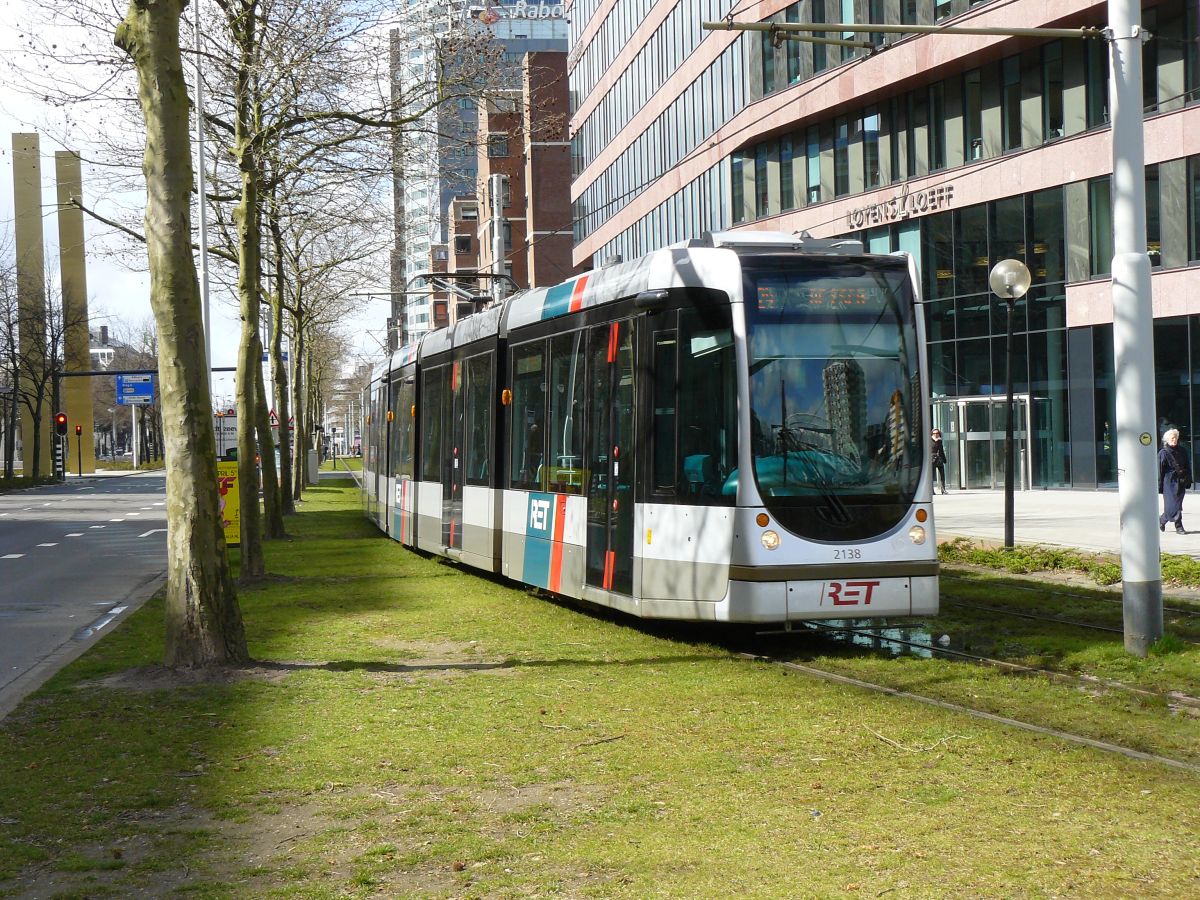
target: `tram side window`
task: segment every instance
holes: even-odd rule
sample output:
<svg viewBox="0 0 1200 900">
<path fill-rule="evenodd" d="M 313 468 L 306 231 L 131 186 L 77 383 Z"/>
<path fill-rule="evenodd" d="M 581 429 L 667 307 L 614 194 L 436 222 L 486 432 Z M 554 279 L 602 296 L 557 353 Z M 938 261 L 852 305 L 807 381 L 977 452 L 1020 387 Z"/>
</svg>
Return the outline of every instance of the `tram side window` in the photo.
<svg viewBox="0 0 1200 900">
<path fill-rule="evenodd" d="M 398 398 L 396 412 L 396 419 L 398 438 L 398 445 L 393 454 L 398 475 L 412 478 L 414 474 L 414 424 L 413 407 L 416 401 L 415 392 L 415 379 L 410 375 L 398 384 Z"/>
<path fill-rule="evenodd" d="M 425 481 L 440 481 L 441 472 L 442 434 L 442 407 L 446 384 L 446 366 L 426 370 L 422 386 L 420 411 L 421 429 L 421 479 Z"/>
<path fill-rule="evenodd" d="M 676 408 L 678 337 L 676 330 L 655 332 L 653 359 L 653 472 L 655 493 L 675 494 L 679 483 L 679 467 L 676 427 Z"/>
<path fill-rule="evenodd" d="M 571 334 L 556 336 L 551 342 L 549 425 L 549 450 L 548 465 L 541 483 L 549 490 L 560 493 L 581 494 L 584 489 L 584 428 L 586 395 L 584 331 L 577 331 Z"/>
<path fill-rule="evenodd" d="M 512 392 L 510 432 L 510 484 L 514 489 L 544 490 L 543 463 L 545 452 L 546 375 L 545 344 L 539 341 L 514 348 L 512 355 Z"/>
<path fill-rule="evenodd" d="M 685 310 L 681 317 L 678 385 L 679 453 L 680 493 L 705 504 L 733 505 L 734 491 L 724 492 L 724 483 L 731 472 L 737 468 L 737 411 L 735 354 L 727 309 Z"/>
<path fill-rule="evenodd" d="M 466 484 L 488 485 L 490 456 L 491 369 L 492 354 L 482 354 L 465 360 L 466 420 L 464 458 Z"/>
</svg>

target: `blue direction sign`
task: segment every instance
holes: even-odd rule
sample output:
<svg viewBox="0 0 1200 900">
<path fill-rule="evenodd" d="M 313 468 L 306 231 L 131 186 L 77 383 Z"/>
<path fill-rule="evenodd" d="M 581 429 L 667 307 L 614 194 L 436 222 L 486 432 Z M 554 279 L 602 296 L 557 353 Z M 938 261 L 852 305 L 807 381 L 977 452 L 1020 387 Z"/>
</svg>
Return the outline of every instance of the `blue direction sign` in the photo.
<svg viewBox="0 0 1200 900">
<path fill-rule="evenodd" d="M 155 376 L 151 374 L 137 374 L 133 375 L 116 375 L 116 401 L 118 405 L 131 405 L 152 406 L 155 401 Z"/>
</svg>

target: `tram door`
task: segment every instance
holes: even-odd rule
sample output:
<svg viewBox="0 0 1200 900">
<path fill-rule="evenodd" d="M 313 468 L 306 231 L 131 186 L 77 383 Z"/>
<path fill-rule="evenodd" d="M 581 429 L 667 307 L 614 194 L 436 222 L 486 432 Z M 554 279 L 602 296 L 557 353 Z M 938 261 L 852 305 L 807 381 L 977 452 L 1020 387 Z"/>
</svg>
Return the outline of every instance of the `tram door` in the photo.
<svg viewBox="0 0 1200 900">
<path fill-rule="evenodd" d="M 635 396 L 634 327 L 631 319 L 592 328 L 589 335 L 590 370 L 594 389 L 589 402 L 592 427 L 588 502 L 586 584 L 627 595 L 632 594 L 634 522 L 634 400 Z"/>
<path fill-rule="evenodd" d="M 462 484 L 465 473 L 463 463 L 464 456 L 465 422 L 464 407 L 467 393 L 462 388 L 462 363 L 456 360 L 447 367 L 449 375 L 449 389 L 442 404 L 443 429 L 446 439 L 444 444 L 442 480 L 443 494 L 442 541 L 444 547 L 462 549 Z"/>
</svg>

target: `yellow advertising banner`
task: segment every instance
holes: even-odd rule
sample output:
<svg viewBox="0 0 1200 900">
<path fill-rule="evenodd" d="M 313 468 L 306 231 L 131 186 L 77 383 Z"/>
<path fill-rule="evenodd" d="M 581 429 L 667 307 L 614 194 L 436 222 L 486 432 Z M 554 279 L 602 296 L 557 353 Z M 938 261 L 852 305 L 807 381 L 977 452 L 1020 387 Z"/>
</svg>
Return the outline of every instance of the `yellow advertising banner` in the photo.
<svg viewBox="0 0 1200 900">
<path fill-rule="evenodd" d="M 236 546 L 240 544 L 240 496 L 238 486 L 238 463 L 234 461 L 218 461 L 219 511 L 227 545 Z"/>
</svg>

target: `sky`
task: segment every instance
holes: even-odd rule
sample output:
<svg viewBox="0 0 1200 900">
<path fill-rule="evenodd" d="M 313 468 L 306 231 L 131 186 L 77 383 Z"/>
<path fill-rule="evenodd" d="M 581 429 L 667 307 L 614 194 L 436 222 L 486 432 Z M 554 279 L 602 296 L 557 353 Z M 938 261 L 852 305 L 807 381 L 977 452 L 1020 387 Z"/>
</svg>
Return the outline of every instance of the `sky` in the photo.
<svg viewBox="0 0 1200 900">
<path fill-rule="evenodd" d="M 12 134 L 34 132 L 40 135 L 41 172 L 44 209 L 52 210 L 57 203 L 54 179 L 54 152 L 72 148 L 82 153 L 84 205 L 115 216 L 116 207 L 141 208 L 144 193 L 115 196 L 99 196 L 99 175 L 87 162 L 90 144 L 100 120 L 89 121 L 87 110 L 74 112 L 73 147 L 65 147 L 53 137 L 65 132 L 62 112 L 21 92 L 6 78 L 0 78 L 0 232 L 12 233 L 13 205 Z M 133 327 L 152 317 L 149 301 L 149 278 L 142 254 L 128 255 L 125 263 L 104 252 L 104 241 L 112 241 L 111 228 L 85 216 L 88 299 L 92 328 L 121 321 Z M 235 366 L 240 325 L 235 298 L 214 282 L 210 296 L 213 368 Z M 385 332 L 388 303 L 380 298 L 365 306 L 346 326 L 356 353 L 373 361 L 380 355 L 378 340 Z M 4 0 L 0 5 L 0 54 L 9 54 L 15 49 L 17 29 L 11 25 L 23 15 L 25 0 Z M 233 372 L 213 374 L 213 402 L 220 407 L 231 406 L 234 393 Z M 58 225 L 51 211 L 44 219 L 45 255 L 50 268 L 57 270 Z M 379 289 L 379 285 L 363 285 L 363 290 Z"/>
</svg>

